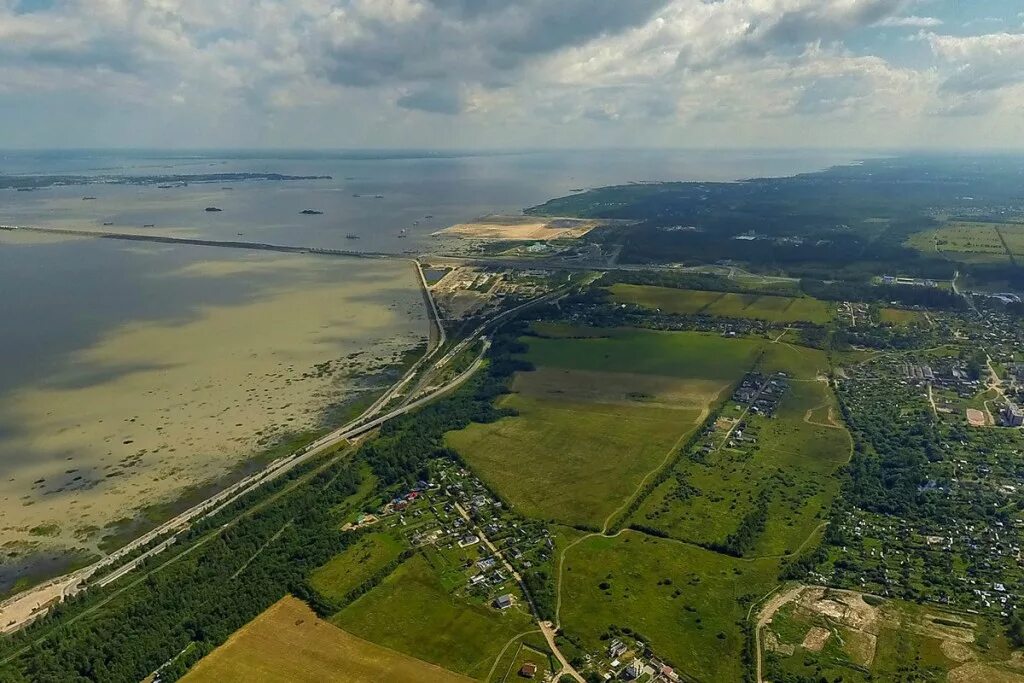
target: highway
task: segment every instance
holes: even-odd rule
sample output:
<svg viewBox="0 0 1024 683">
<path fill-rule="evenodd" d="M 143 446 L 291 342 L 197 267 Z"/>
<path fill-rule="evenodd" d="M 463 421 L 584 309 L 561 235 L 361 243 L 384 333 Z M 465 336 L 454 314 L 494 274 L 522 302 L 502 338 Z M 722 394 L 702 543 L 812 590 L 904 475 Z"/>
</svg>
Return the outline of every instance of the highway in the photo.
<svg viewBox="0 0 1024 683">
<path fill-rule="evenodd" d="M 116 568 L 93 583 L 101 587 L 132 571 L 143 562 L 166 549 L 196 521 L 214 514 L 259 487 L 282 476 L 296 467 L 334 447 L 366 433 L 387 421 L 417 408 L 459 386 L 479 367 L 489 342 L 485 342 L 481 355 L 471 368 L 435 391 L 414 402 L 367 422 L 394 396 L 442 346 L 436 344 L 390 389 L 356 419 L 290 455 L 276 460 L 263 469 L 238 481 L 90 565 L 43 583 L 0 603 L 0 634 L 13 632 L 45 613 L 47 607 L 87 588 L 92 577 L 112 567 Z M 428 310 L 440 332 L 439 341 L 445 339 L 442 325 L 419 263 L 413 259 L 429 305 Z M 118 563 L 160 539 L 160 543 L 122 565 Z"/>
<path fill-rule="evenodd" d="M 291 455 L 278 459 L 259 472 L 250 475 L 215 494 L 201 503 L 183 512 L 91 565 L 54 579 L 12 597 L 0 604 L 0 633 L 11 633 L 46 613 L 47 607 L 94 585 L 104 586 L 129 573 L 146 561 L 172 545 L 195 522 L 215 514 L 238 499 L 335 447 L 347 443 L 400 416 L 416 410 L 459 387 L 481 367 L 491 342 L 484 332 L 518 312 L 565 294 L 566 289 L 561 289 L 503 312 L 480 324 L 473 334 L 454 345 L 425 372 L 427 376 L 443 368 L 455 357 L 478 340 L 484 342 L 479 355 L 468 368 L 442 385 L 418 397 L 410 396 L 405 403 L 382 415 L 373 416 L 415 376 L 420 367 L 441 348 L 440 344 L 434 346 L 390 389 L 358 418 L 324 436 Z M 158 540 L 157 544 L 122 564 L 118 564 Z M 91 582 L 92 577 L 113 566 L 114 570 Z M 436 306 L 431 305 L 431 314 L 437 316 Z M 434 303 L 427 289 L 428 302 Z M 446 340 L 442 333 L 438 341 Z M 444 330 L 438 319 L 438 328 Z"/>
</svg>

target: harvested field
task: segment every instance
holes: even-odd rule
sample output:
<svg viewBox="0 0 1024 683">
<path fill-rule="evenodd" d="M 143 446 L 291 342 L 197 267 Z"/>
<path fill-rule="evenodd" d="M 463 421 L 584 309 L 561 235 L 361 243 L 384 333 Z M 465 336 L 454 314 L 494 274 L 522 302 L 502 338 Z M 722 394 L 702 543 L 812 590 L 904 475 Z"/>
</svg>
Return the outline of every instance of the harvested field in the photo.
<svg viewBox="0 0 1024 683">
<path fill-rule="evenodd" d="M 290 596 L 284 598 L 237 632 L 224 644 L 200 661 L 182 680 L 188 683 L 226 683 L 256 681 L 263 683 L 319 683 L 325 681 L 352 683 L 404 683 L 410 681 L 429 683 L 468 683 L 471 679 L 358 638 L 320 619 L 304 602 Z"/>
<path fill-rule="evenodd" d="M 435 235 L 452 236 L 468 239 L 525 240 L 578 239 L 599 225 L 600 221 L 568 218 L 541 218 L 530 216 L 514 216 L 490 215 L 469 223 L 457 224 L 435 233 Z"/>
</svg>

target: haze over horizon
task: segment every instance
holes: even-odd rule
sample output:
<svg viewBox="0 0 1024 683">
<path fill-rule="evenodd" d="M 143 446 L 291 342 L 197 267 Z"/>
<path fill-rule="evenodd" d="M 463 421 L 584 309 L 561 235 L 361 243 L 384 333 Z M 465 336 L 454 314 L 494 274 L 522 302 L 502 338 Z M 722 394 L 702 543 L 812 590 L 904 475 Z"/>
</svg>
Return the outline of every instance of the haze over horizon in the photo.
<svg viewBox="0 0 1024 683">
<path fill-rule="evenodd" d="M 176 148 L 392 148 L 647 147 L 927 149 L 1024 149 L 1024 11 L 1017 0 L 632 0 L 530 0 L 513 4 L 491 0 L 224 0 L 0 0 L 0 148 L 125 147 Z"/>
</svg>

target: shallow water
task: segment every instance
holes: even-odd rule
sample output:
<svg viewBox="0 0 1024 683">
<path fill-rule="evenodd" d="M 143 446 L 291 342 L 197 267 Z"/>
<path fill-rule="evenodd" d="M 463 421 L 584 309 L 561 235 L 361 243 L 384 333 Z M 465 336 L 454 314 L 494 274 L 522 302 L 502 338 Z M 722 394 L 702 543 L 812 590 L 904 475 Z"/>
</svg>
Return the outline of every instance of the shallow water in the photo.
<svg viewBox="0 0 1024 683">
<path fill-rule="evenodd" d="M 145 504 L 173 498 L 190 485 L 218 478 L 258 448 L 261 436 L 314 425 L 330 405 L 359 394 L 359 376 L 423 342 L 427 323 L 411 266 L 405 262 L 322 258 L 188 246 L 53 238 L 0 232 L 0 493 L 0 545 L 54 567 L 54 547 L 94 551 L 103 526 L 132 515 Z M 146 231 L 214 238 L 397 253 L 430 248 L 436 230 L 489 213 L 512 213 L 577 189 L 624 182 L 658 180 L 727 180 L 810 171 L 853 160 L 853 155 L 651 152 L 574 152 L 471 155 L 335 153 L 0 152 L 0 174 L 152 175 L 251 172 L 333 176 L 331 180 L 194 183 L 181 187 L 94 184 L 24 191 L 0 190 L 0 225 Z M 313 368 L 333 362 L 326 376 Z M 320 215 L 300 215 L 305 208 L 324 212 Z"/>
</svg>

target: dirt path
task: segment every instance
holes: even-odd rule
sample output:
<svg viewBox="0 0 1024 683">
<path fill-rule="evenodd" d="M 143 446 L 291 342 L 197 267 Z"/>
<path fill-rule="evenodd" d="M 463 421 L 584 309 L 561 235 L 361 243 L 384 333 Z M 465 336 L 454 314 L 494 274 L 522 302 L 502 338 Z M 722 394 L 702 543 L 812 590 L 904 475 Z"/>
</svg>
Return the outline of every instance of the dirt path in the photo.
<svg viewBox="0 0 1024 683">
<path fill-rule="evenodd" d="M 758 683 L 763 683 L 763 657 L 761 637 L 762 630 L 782 607 L 797 598 L 805 588 L 804 586 L 797 586 L 771 597 L 762 609 L 755 624 L 756 681 Z"/>
<path fill-rule="evenodd" d="M 508 640 L 496 657 L 492 666 L 487 675 L 483 680 L 486 682 L 491 680 L 495 673 L 497 667 L 508 648 L 521 639 L 529 635 L 544 632 L 540 629 L 536 629 L 518 634 Z"/>
<path fill-rule="evenodd" d="M 844 429 L 841 425 L 837 424 L 834 417 L 834 408 L 829 401 L 825 402 L 809 409 L 804 413 L 803 421 L 808 424 L 834 429 Z M 820 422 L 813 420 L 813 412 L 828 407 L 827 418 L 828 422 Z"/>
<path fill-rule="evenodd" d="M 620 513 L 630 505 L 641 492 L 649 479 L 663 469 L 670 461 L 672 456 L 680 446 L 685 438 L 693 432 L 688 430 L 683 433 L 666 453 L 661 463 L 642 478 L 631 495 L 626 498 L 625 501 L 604 520 L 601 532 L 603 534 L 607 533 L 611 524 Z M 698 426 L 703 424 L 710 414 L 710 410 L 706 405 L 702 410 L 696 421 Z M 714 401 L 718 400 L 717 395 Z"/>
</svg>

